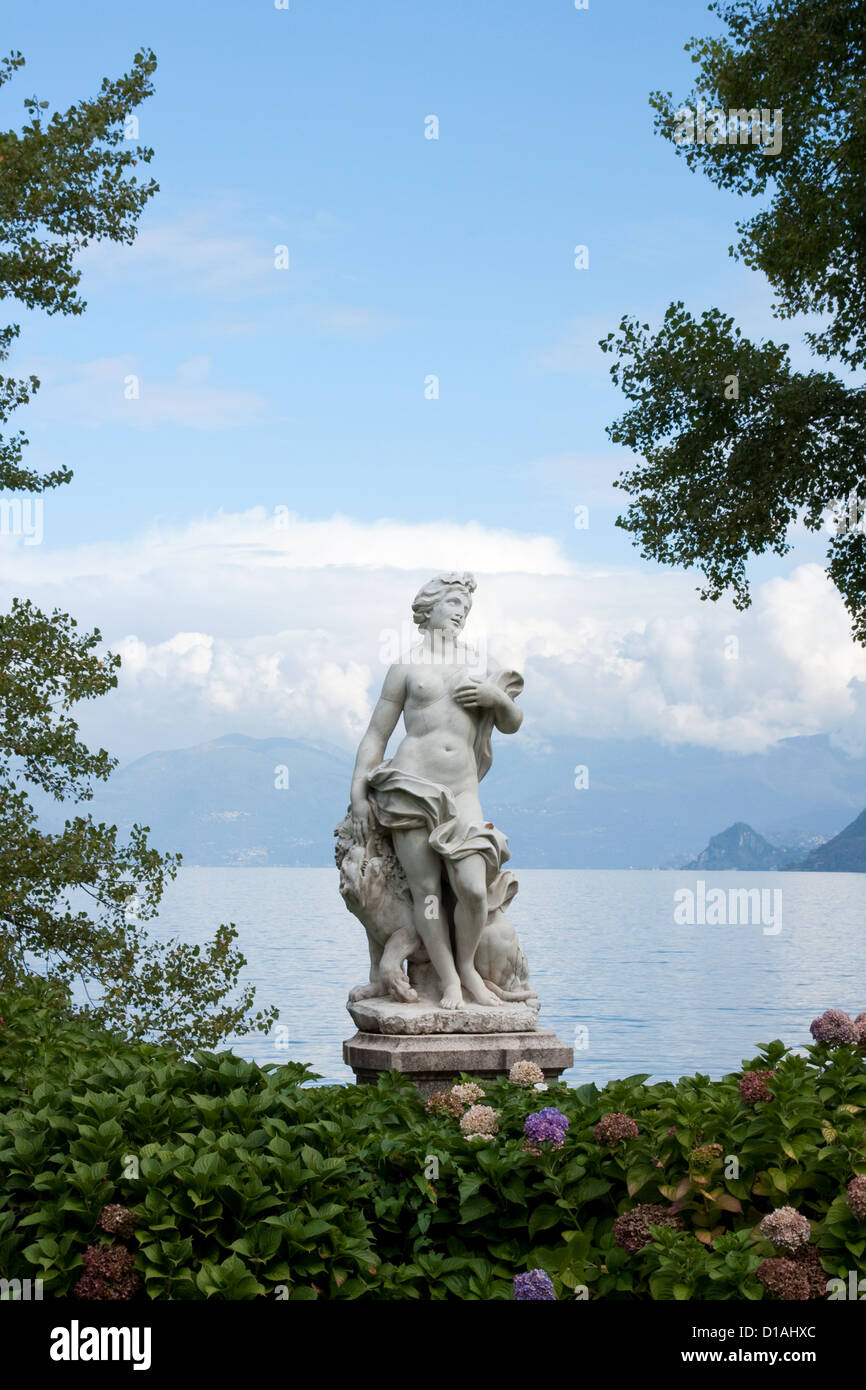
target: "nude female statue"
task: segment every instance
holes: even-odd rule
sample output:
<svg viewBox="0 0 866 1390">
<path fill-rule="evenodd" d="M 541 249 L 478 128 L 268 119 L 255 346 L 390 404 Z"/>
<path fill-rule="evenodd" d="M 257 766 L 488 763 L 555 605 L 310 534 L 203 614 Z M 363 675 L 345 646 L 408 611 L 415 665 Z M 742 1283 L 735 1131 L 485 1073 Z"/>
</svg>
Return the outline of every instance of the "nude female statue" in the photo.
<svg viewBox="0 0 866 1390">
<path fill-rule="evenodd" d="M 413 603 L 413 615 L 423 637 L 420 646 L 390 667 L 369 725 L 358 750 L 352 784 L 350 814 L 357 841 L 365 842 L 372 820 L 389 833 L 411 893 L 413 923 L 438 976 L 442 991 L 441 1007 L 454 1010 L 463 1004 L 463 992 L 476 1003 L 495 1006 L 501 999 L 486 986 L 476 966 L 476 952 L 488 918 L 488 893 L 493 908 L 501 899 L 504 880 L 514 877 L 500 870 L 508 856 L 507 839 L 483 817 L 479 799 L 479 781 L 491 765 L 490 736 L 493 726 L 508 734 L 518 731 L 523 717 L 513 700 L 523 687 L 522 677 L 491 662 L 472 665 L 471 650 L 460 639 L 476 585 L 471 573 L 442 574 L 422 587 Z M 440 909 L 442 867 L 455 897 L 453 952 L 447 914 Z M 406 733 L 393 758 L 383 763 L 386 746 L 402 712 Z"/>
</svg>

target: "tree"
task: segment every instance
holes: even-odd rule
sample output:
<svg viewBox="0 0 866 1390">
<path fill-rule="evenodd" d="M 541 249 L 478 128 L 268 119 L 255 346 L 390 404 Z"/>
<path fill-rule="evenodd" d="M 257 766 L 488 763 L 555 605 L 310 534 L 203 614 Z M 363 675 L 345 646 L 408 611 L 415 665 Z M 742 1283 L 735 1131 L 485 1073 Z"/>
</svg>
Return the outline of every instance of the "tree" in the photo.
<svg viewBox="0 0 866 1390">
<path fill-rule="evenodd" d="M 56 835 L 41 831 L 31 797 L 36 787 L 59 801 L 91 799 L 94 781 L 106 780 L 116 763 L 105 750 L 87 750 L 71 712 L 78 701 L 96 698 L 117 685 L 118 656 L 100 652 L 101 632 L 80 633 L 75 619 L 57 610 L 48 615 L 20 598 L 0 619 L 0 987 L 9 988 L 35 972 L 67 989 L 75 978 L 96 995 L 84 1011 L 99 1023 L 185 1048 L 213 1045 L 230 1032 L 271 1025 L 276 1009 L 251 1014 L 254 988 L 235 989 L 245 959 L 234 947 L 235 927 L 223 924 L 205 947 L 152 938 L 143 924 L 156 914 L 165 883 L 176 874 L 180 856 L 160 854 L 147 843 L 148 828 L 134 825 L 125 844 L 115 829 L 78 814 Z M 94 240 L 133 241 L 141 211 L 158 188 L 154 181 L 141 182 L 131 169 L 152 159 L 153 150 L 124 141 L 126 117 L 151 93 L 156 61 L 151 51 L 141 51 L 124 77 L 103 81 L 99 96 L 46 118 L 47 101 L 25 100 L 29 119 L 21 131 L 0 131 L 0 297 L 51 313 L 82 314 L 76 253 Z M 36 494 L 70 482 L 67 467 L 40 475 L 23 464 L 26 437 L 20 432 L 0 439 L 0 489 Z M 40 383 L 32 375 L 27 381 L 0 376 L 0 423 L 29 400 Z M 25 62 L 17 52 L 0 62 L 0 86 Z M 5 360 L 20 329 L 13 324 L 0 331 L 0 359 Z"/>
<path fill-rule="evenodd" d="M 717 307 L 695 318 L 680 301 L 670 305 L 658 332 L 628 316 L 599 345 L 614 356 L 610 374 L 633 406 L 607 430 L 612 438 L 644 459 L 617 481 L 634 499 L 617 524 L 635 535 L 645 558 L 702 569 L 706 580 L 700 597 L 715 600 L 728 590 L 740 610 L 751 602 L 745 564 L 753 554 L 789 552 L 789 525 L 798 519 L 817 532 L 835 510 L 837 526 L 829 544 L 827 570 L 850 612 L 855 638 L 866 645 L 866 540 L 863 517 L 866 482 L 866 394 L 829 371 L 796 372 L 791 368 L 787 344 L 751 343 Z M 725 36 L 691 40 L 686 46 L 700 74 L 695 91 L 676 109 L 670 93 L 652 93 L 656 128 L 696 170 L 700 168 L 717 186 L 765 201 L 755 216 L 737 223 L 739 241 L 729 254 L 767 277 L 775 296 L 774 315 L 783 321 L 803 312 L 822 316 L 821 324 L 804 335 L 811 352 L 857 373 L 866 365 L 866 3 L 862 0 L 716 0 L 709 6 L 728 26 Z"/>
</svg>

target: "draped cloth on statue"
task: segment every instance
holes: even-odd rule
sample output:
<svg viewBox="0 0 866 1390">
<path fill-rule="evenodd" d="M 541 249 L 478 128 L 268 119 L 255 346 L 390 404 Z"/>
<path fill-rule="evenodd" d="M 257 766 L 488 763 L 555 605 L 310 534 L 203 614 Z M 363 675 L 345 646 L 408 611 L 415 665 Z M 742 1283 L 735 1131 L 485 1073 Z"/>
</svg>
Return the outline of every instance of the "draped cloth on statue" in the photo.
<svg viewBox="0 0 866 1390">
<path fill-rule="evenodd" d="M 494 722 L 493 711 L 482 708 L 474 744 L 478 780 L 481 781 L 492 765 L 492 754 L 491 739 Z M 488 678 L 489 682 L 497 686 L 513 700 L 524 688 L 523 678 L 517 671 L 505 669 Z"/>
<path fill-rule="evenodd" d="M 427 829 L 429 846 L 443 860 L 457 861 L 471 854 L 480 854 L 485 861 L 489 913 L 504 907 L 516 893 L 518 885 L 515 875 L 501 867 L 510 857 L 507 838 L 504 833 L 488 823 L 469 823 L 460 818 L 453 796 L 446 787 L 402 770 L 392 768 L 386 761 L 374 769 L 368 777 L 368 796 L 376 820 L 387 831 Z"/>
</svg>

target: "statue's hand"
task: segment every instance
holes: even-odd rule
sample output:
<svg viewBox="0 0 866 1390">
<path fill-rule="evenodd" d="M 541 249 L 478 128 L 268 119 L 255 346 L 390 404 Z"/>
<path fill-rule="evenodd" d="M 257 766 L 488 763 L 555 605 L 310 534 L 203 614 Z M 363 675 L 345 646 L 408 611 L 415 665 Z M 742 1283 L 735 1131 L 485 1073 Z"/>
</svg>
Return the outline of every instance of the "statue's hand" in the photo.
<svg viewBox="0 0 866 1390">
<path fill-rule="evenodd" d="M 366 843 L 369 834 L 370 820 L 370 810 L 369 801 L 363 797 L 352 798 L 350 809 L 350 813 L 353 831 L 356 841 L 362 844 Z"/>
<path fill-rule="evenodd" d="M 502 698 L 502 693 L 496 685 L 488 681 L 482 681 L 476 677 L 466 676 L 454 686 L 453 695 L 456 702 L 465 708 L 492 708 L 499 704 Z"/>
</svg>

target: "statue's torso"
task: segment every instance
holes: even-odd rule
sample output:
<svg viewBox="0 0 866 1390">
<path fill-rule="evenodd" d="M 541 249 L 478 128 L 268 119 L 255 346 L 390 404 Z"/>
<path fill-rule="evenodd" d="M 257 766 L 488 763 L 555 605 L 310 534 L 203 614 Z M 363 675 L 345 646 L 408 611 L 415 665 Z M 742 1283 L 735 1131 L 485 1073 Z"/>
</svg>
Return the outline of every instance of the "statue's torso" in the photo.
<svg viewBox="0 0 866 1390">
<path fill-rule="evenodd" d="M 474 748 L 479 711 L 464 708 L 453 699 L 453 689 L 470 673 L 465 663 L 409 664 L 406 675 L 406 694 L 403 711 L 406 734 L 390 764 L 446 786 L 455 794 L 478 786 Z"/>
</svg>

